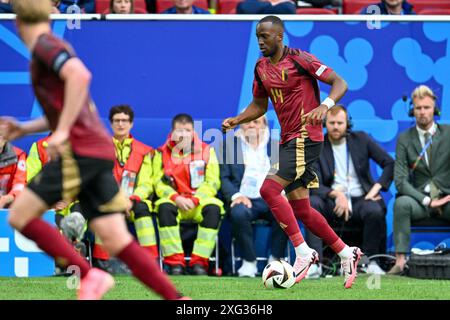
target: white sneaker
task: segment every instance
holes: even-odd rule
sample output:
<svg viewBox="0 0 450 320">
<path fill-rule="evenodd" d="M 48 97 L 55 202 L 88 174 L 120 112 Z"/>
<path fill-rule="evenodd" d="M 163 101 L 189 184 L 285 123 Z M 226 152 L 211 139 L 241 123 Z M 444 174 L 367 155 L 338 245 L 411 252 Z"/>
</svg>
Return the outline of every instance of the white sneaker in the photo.
<svg viewBox="0 0 450 320">
<path fill-rule="evenodd" d="M 308 279 L 318 279 L 321 277 L 322 273 L 322 266 L 320 263 L 316 263 L 311 265 L 307 273 L 305 278 Z"/>
<path fill-rule="evenodd" d="M 345 279 L 344 286 L 346 289 L 351 288 L 352 285 L 357 275 L 357 269 L 358 263 L 360 259 L 363 254 L 359 248 L 357 247 L 351 247 L 350 249 L 352 250 L 352 254 L 349 258 L 341 260 L 341 268 L 343 271 Z"/>
<path fill-rule="evenodd" d="M 249 277 L 253 278 L 256 276 L 257 270 L 257 261 L 250 262 L 245 260 L 244 259 L 242 265 L 238 270 L 238 276 L 241 277 Z"/>
<path fill-rule="evenodd" d="M 368 266 L 366 270 L 366 273 L 371 274 L 381 275 L 385 275 L 386 273 L 385 271 L 381 269 L 381 268 L 377 263 L 376 261 L 371 261 Z"/>
<path fill-rule="evenodd" d="M 318 254 L 315 250 L 311 250 L 309 254 L 303 257 L 301 256 L 296 256 L 296 259 L 294 264 L 293 267 L 295 273 L 296 279 L 296 283 L 299 283 L 306 275 L 311 266 L 318 262 Z"/>
</svg>

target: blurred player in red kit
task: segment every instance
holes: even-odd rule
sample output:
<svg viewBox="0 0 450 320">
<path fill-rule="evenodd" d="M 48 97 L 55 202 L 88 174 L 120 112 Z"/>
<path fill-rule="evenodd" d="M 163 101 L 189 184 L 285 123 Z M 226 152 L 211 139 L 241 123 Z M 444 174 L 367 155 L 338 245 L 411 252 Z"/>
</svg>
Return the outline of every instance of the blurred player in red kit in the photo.
<svg viewBox="0 0 450 320">
<path fill-rule="evenodd" d="M 10 118 L 0 118 L 0 133 L 6 140 L 13 140 L 27 134 L 50 129 L 53 133 L 48 140 L 47 150 L 51 160 L 31 182 L 13 204 L 10 210 L 9 223 L 25 236 L 32 240 L 43 250 L 61 264 L 78 266 L 81 278 L 78 299 L 100 299 L 114 284 L 113 278 L 106 272 L 90 267 L 87 261 L 80 256 L 58 230 L 41 219 L 42 214 L 60 200 L 65 200 L 68 204 L 77 197 L 93 231 L 101 237 L 104 246 L 112 256 L 116 256 L 126 263 L 137 278 L 165 299 L 178 299 L 182 298 L 168 278 L 160 270 L 150 253 L 139 246 L 128 231 L 125 222 L 123 213 L 127 204 L 125 196 L 121 193 L 112 173 L 115 156 L 112 140 L 101 122 L 89 93 L 90 73 L 68 44 L 52 34 L 49 19 L 51 8 L 51 0 L 15 0 L 12 6 L 17 15 L 16 24 L 21 38 L 32 53 L 31 66 L 32 86 L 46 116 L 24 123 L 20 123 Z"/>
</svg>

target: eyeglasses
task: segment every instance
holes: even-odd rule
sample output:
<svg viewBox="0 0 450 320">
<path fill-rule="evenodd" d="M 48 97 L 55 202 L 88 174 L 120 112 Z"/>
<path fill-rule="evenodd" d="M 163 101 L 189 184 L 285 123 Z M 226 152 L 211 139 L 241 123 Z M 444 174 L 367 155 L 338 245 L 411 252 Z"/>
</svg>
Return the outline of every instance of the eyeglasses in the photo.
<svg viewBox="0 0 450 320">
<path fill-rule="evenodd" d="M 130 123 L 130 119 L 113 119 L 112 122 L 113 124 L 126 123 Z"/>
</svg>

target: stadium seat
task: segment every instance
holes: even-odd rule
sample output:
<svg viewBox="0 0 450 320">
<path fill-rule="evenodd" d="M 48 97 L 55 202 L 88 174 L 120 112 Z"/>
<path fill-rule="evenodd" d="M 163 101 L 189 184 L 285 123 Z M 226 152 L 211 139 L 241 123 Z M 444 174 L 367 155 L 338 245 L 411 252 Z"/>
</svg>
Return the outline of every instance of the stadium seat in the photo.
<svg viewBox="0 0 450 320">
<path fill-rule="evenodd" d="M 409 3 L 413 5 L 414 12 L 418 13 L 425 9 L 450 9 L 450 0 L 408 0 Z M 359 14 L 361 10 L 371 4 L 379 3 L 379 0 L 344 0 L 343 5 L 343 14 Z"/>
<path fill-rule="evenodd" d="M 174 4 L 172 0 L 157 0 L 156 5 L 156 13 L 161 13 L 170 8 L 174 6 Z M 208 10 L 208 1 L 206 0 L 195 0 L 193 4 L 194 6 L 199 7 L 203 9 Z"/>
<path fill-rule="evenodd" d="M 336 14 L 336 12 L 332 10 L 324 8 L 297 8 L 296 10 L 296 14 Z"/>
<path fill-rule="evenodd" d="M 218 5 L 218 13 L 221 14 L 235 14 L 237 5 L 242 1 L 240 0 L 219 0 Z"/>
<path fill-rule="evenodd" d="M 346 14 L 359 14 L 361 10 L 369 5 L 374 4 L 380 2 L 377 0 L 344 0 L 343 3 L 343 13 Z"/>
<path fill-rule="evenodd" d="M 450 1 L 446 0 L 409 0 L 409 1 L 413 6 L 413 10 L 417 13 L 418 13 L 425 9 L 450 9 Z"/>
<path fill-rule="evenodd" d="M 450 9 L 440 8 L 431 8 L 429 9 L 424 9 L 418 12 L 417 13 L 417 14 L 424 15 L 450 15 Z"/>
<path fill-rule="evenodd" d="M 109 8 L 110 0 L 95 0 L 95 9 L 96 13 L 105 14 L 105 13 L 109 13 Z M 135 0 L 134 3 L 135 13 L 147 13 L 146 7 L 145 0 Z"/>
</svg>

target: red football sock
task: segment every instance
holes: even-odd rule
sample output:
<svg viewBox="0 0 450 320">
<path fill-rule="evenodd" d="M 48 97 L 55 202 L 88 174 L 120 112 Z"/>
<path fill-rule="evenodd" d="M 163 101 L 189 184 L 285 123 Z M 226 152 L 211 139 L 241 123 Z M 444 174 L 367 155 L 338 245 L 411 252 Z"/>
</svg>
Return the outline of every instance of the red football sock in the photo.
<svg viewBox="0 0 450 320">
<path fill-rule="evenodd" d="M 287 200 L 281 195 L 281 191 L 283 190 L 283 186 L 277 182 L 271 179 L 266 179 L 263 184 L 260 190 L 260 193 L 262 197 L 266 202 L 270 208 L 273 215 L 284 231 L 287 234 L 293 245 L 295 248 L 305 241 L 304 240 L 299 228 L 298 223 L 295 217 L 292 209 Z"/>
<path fill-rule="evenodd" d="M 40 218 L 34 218 L 25 226 L 21 232 L 24 236 L 34 241 L 38 246 L 41 249 L 51 256 L 60 264 L 64 266 L 77 265 L 80 269 L 80 275 L 82 279 L 89 271 L 90 267 L 87 261 L 78 253 L 75 250 L 67 238 L 66 238 L 55 228 Z"/>
<path fill-rule="evenodd" d="M 153 256 L 146 250 L 139 246 L 140 245 L 134 240 L 129 244 L 116 256 L 125 263 L 126 263 L 133 273 L 138 279 L 165 299 L 172 300 L 180 298 L 181 296 L 169 279 L 159 268 L 155 261 Z"/>
<path fill-rule="evenodd" d="M 289 202 L 297 218 L 302 221 L 307 228 L 314 234 L 324 240 L 335 252 L 339 252 L 345 247 L 345 243 L 341 240 L 330 226 L 324 217 L 316 210 L 310 206 L 309 198 L 305 199 L 291 200 Z"/>
</svg>

